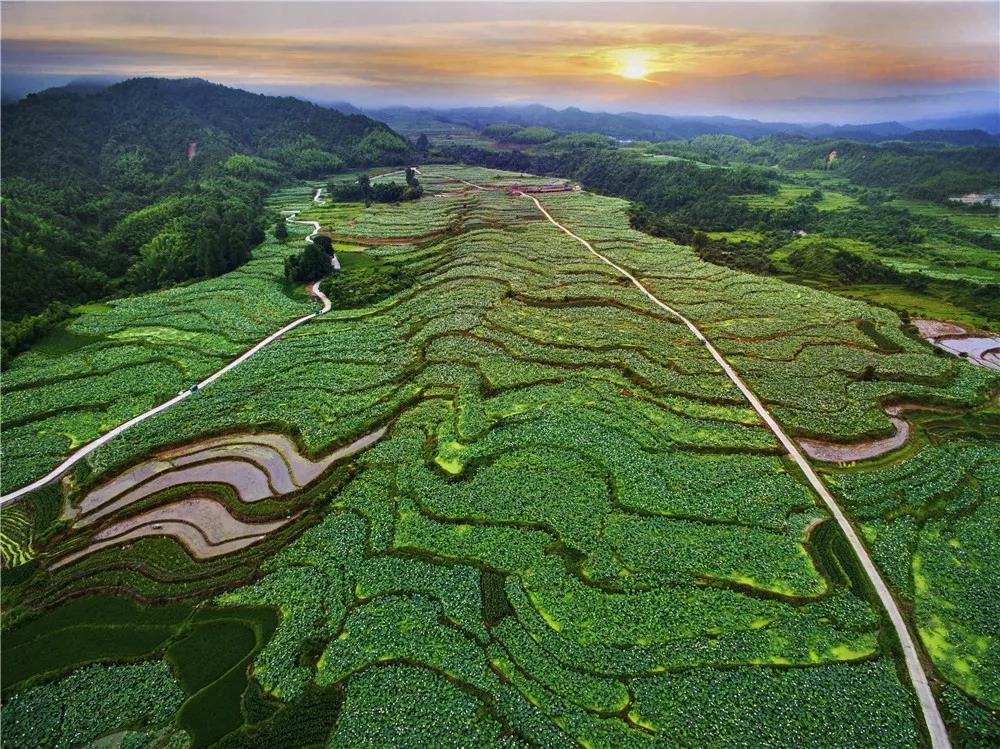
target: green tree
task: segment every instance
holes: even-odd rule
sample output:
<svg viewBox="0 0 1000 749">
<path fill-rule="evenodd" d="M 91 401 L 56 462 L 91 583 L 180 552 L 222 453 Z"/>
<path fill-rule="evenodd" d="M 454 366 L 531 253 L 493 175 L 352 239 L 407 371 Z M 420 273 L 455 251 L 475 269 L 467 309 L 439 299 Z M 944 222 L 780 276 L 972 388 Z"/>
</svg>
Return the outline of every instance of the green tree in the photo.
<svg viewBox="0 0 1000 749">
<path fill-rule="evenodd" d="M 288 238 L 287 222 L 282 219 L 277 222 L 274 229 L 274 235 L 279 241 L 283 241 Z"/>
<path fill-rule="evenodd" d="M 332 240 L 329 236 L 321 235 L 317 235 L 313 240 L 313 246 L 329 256 L 332 256 L 333 252 Z"/>
<path fill-rule="evenodd" d="M 361 174 L 358 178 L 357 183 L 361 190 L 364 200 L 366 206 L 370 205 L 372 201 L 372 187 L 370 177 L 366 174 Z"/>
<path fill-rule="evenodd" d="M 332 267 L 330 257 L 314 244 L 308 244 L 300 255 L 288 257 L 285 262 L 285 278 L 292 283 L 308 283 L 318 280 L 328 274 Z"/>
</svg>

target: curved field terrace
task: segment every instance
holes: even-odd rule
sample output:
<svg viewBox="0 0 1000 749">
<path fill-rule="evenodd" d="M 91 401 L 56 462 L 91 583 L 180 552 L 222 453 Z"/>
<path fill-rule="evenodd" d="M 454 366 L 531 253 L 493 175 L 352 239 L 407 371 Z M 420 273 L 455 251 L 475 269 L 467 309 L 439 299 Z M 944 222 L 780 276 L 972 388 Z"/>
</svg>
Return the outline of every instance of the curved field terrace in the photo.
<svg viewBox="0 0 1000 749">
<path fill-rule="evenodd" d="M 889 310 L 703 262 L 691 250 L 631 229 L 625 202 L 580 190 L 538 195 L 544 213 L 508 186 L 549 183 L 552 179 L 449 164 L 420 166 L 424 198 L 397 204 L 335 206 L 313 200 L 319 185 L 305 184 L 272 202 L 363 250 L 325 285 L 335 308 L 294 329 L 204 390 L 97 448 L 62 481 L 25 497 L 1 547 L 31 557 L 9 589 L 8 630 L 19 650 L 15 685 L 58 685 L 92 663 L 168 663 L 155 687 L 164 695 L 199 694 L 191 662 L 228 667 L 232 684 L 204 675 L 214 691 L 171 719 L 149 720 L 163 736 L 183 734 L 195 746 L 295 746 L 728 747 L 988 746 L 996 735 L 998 617 L 990 618 L 997 486 L 990 402 L 997 376 L 912 338 Z M 71 445 L 49 437 L 52 424 L 76 424 L 77 440 L 91 439 L 114 421 L 86 408 L 106 397 L 104 379 L 73 367 L 110 354 L 100 344 L 49 359 L 30 354 L 16 362 L 13 392 L 62 381 L 60 403 L 29 405 L 13 429 L 12 485 L 52 465 Z M 100 330 L 192 329 L 211 296 L 191 297 L 175 317 L 151 296 L 112 306 Z M 795 463 L 781 435 L 797 443 L 892 445 L 857 463 Z M 806 474 L 814 474 L 846 516 L 899 605 L 900 624 L 892 620 L 841 524 Z M 233 627 L 232 654 L 175 650 L 176 633 L 187 616 L 195 627 Z M 135 405 L 155 396 L 140 353 L 110 376 L 135 379 Z M 24 645 L 70 631 L 73 621 L 87 624 L 73 653 Z M 116 624 L 136 624 L 119 642 L 102 634 L 112 611 Z M 280 280 L 261 275 L 261 296 L 285 294 Z M 629 277 L 690 322 L 691 327 L 638 290 Z M 127 596 L 140 604 L 105 601 L 96 592 Z M 912 635 L 912 653 L 900 646 L 899 626 Z M 926 696 L 943 723 L 931 729 Z M 910 654 L 927 680 L 915 680 Z"/>
</svg>

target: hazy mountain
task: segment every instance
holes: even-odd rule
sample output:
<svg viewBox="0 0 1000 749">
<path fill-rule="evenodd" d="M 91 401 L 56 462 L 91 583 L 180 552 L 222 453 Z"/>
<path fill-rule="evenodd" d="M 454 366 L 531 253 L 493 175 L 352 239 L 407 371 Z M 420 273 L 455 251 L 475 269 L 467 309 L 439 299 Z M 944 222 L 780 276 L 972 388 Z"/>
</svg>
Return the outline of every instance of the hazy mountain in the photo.
<svg viewBox="0 0 1000 749">
<path fill-rule="evenodd" d="M 953 116 L 944 118 L 933 118 L 908 121 L 904 124 L 915 130 L 981 130 L 994 135 L 1000 134 L 1000 110 L 991 112 L 957 114 Z"/>
<path fill-rule="evenodd" d="M 947 143 L 962 146 L 991 146 L 1000 145 L 1000 135 L 992 134 L 980 129 L 958 130 L 934 129 L 912 131 L 899 139 L 911 142 L 932 142 Z"/>
<path fill-rule="evenodd" d="M 958 145 L 993 144 L 988 126 L 991 115 L 969 115 L 954 121 L 969 123 L 969 128 L 949 124 L 952 120 L 901 122 L 895 121 L 842 125 L 771 122 L 722 116 L 673 116 L 633 112 L 619 113 L 589 112 L 573 107 L 560 110 L 537 104 L 517 106 L 471 107 L 439 110 L 398 107 L 364 110 L 370 116 L 391 122 L 401 131 L 416 130 L 429 119 L 480 130 L 492 124 L 507 123 L 523 126 L 539 126 L 562 132 L 596 132 L 622 140 L 645 140 L 656 141 L 694 138 L 701 135 L 722 134 L 748 138 L 774 134 L 793 134 L 816 138 L 845 138 L 871 143 L 887 140 L 908 139 L 918 141 L 937 140 Z M 350 105 L 336 104 L 339 111 L 361 111 Z M 910 135 L 922 129 L 933 129 L 933 135 Z M 413 123 L 413 128 L 406 127 L 407 122 Z"/>
</svg>

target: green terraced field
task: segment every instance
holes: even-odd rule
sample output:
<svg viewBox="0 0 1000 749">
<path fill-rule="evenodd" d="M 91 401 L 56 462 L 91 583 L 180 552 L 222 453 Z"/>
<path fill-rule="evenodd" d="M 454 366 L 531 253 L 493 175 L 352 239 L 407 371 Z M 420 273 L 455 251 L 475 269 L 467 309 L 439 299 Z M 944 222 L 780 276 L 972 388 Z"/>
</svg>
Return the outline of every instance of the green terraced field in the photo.
<svg viewBox="0 0 1000 749">
<path fill-rule="evenodd" d="M 897 592 L 912 605 L 919 634 L 931 659 L 946 679 L 957 687 L 946 702 L 955 722 L 970 736 L 970 745 L 989 745 L 1000 736 L 997 724 L 987 718 L 1000 702 L 1000 613 L 993 591 L 1000 555 L 996 542 L 1000 519 L 1000 456 L 996 415 L 988 411 L 973 417 L 950 413 L 914 414 L 919 434 L 912 449 L 898 459 L 846 470 L 831 470 L 831 478 L 860 522 L 874 555 Z"/>
<path fill-rule="evenodd" d="M 96 528 L 35 521 L 53 497 L 29 497 L 24 510 L 43 538 L 2 547 L 32 548 L 37 560 L 4 592 L 8 638 L 25 641 L 58 631 L 75 595 L 110 588 L 149 600 L 212 601 L 198 627 L 268 609 L 281 613 L 267 642 L 211 651 L 196 642 L 138 644 L 120 658 L 161 658 L 172 670 L 154 675 L 172 719 L 127 700 L 128 728 L 187 737 L 197 746 L 272 746 L 277 736 L 296 745 L 360 746 L 649 747 L 806 746 L 921 746 L 923 723 L 891 633 L 845 540 L 755 412 L 694 335 L 542 216 L 526 198 L 469 188 L 458 180 L 502 185 L 534 179 L 480 168 L 422 166 L 425 198 L 407 204 L 310 208 L 332 233 L 366 248 L 372 263 L 346 264 L 343 273 L 388 263 L 412 274 L 412 284 L 365 306 L 336 308 L 287 334 L 212 385 L 99 449 L 73 475 L 68 504 L 164 447 L 227 432 L 285 432 L 314 458 L 384 427 L 385 435 L 305 490 L 250 507 L 220 480 L 187 490 L 215 497 L 239 517 L 292 515 L 288 527 L 259 544 L 200 563 L 167 537 L 108 547 L 51 573 L 45 566 L 86 542 Z M 622 200 L 574 192 L 541 196 L 550 213 L 698 324 L 791 434 L 849 440 L 892 432 L 883 404 L 916 400 L 962 410 L 982 404 L 998 378 L 904 335 L 899 318 L 888 310 L 704 263 L 688 249 L 632 230 Z M 288 248 L 271 242 L 242 270 L 210 282 L 126 301 L 74 321 L 71 332 L 101 337 L 73 351 L 21 356 L 5 379 L 5 408 L 22 409 L 4 477 L 13 488 L 51 465 L 67 447 L 66 431 L 81 442 L 231 356 L 310 305 L 285 295 L 277 275 Z M 995 482 L 995 452 L 971 439 L 952 448 L 930 448 L 875 472 L 837 472 L 835 490 L 858 516 L 888 581 L 915 604 L 915 623 L 935 665 L 950 726 L 987 746 L 997 723 L 995 625 L 966 605 L 986 598 L 998 507 L 986 498 Z M 893 486 L 910 481 L 909 460 L 941 465 L 920 491 L 937 514 L 909 513 L 924 523 L 917 532 L 897 505 Z M 52 713 L 71 686 L 63 664 L 26 671 L 43 675 L 13 699 Z M 109 522 L 183 495 L 181 486 L 115 512 Z M 273 197 L 274 207 L 307 207 L 312 194 L 308 185 Z M 170 630 L 164 607 L 138 607 L 127 616 Z M 132 394 L 118 410 L 93 406 L 111 386 Z M 960 553 L 975 561 L 976 572 L 956 577 L 949 561 Z M 912 586 L 897 548 L 914 549 Z M 217 685 L 214 698 L 191 702 L 202 684 Z M 122 689 L 133 701 L 153 673 Z M 104 734 L 127 726 L 120 722 L 86 729 Z M 110 647 L 96 623 L 91 646 Z"/>
<path fill-rule="evenodd" d="M 782 183 L 777 193 L 773 195 L 749 195 L 741 198 L 746 204 L 758 208 L 786 208 L 791 206 L 795 200 L 809 195 L 815 188 L 808 186 Z M 857 205 L 857 201 L 849 195 L 828 189 L 824 186 L 822 190 L 822 198 L 815 204 L 820 211 L 835 211 L 853 207 Z"/>
<path fill-rule="evenodd" d="M 991 211 L 979 210 L 972 211 L 958 206 L 949 206 L 923 201 L 900 199 L 893 200 L 891 205 L 909 210 L 913 213 L 945 219 L 964 228 L 1000 236 L 1000 217 L 995 209 Z"/>
<path fill-rule="evenodd" d="M 34 349 L 18 357 L 2 379 L 4 453 L 3 490 L 4 494 L 46 473 L 69 451 L 96 438 L 114 426 L 154 406 L 220 368 L 225 363 L 290 320 L 316 308 L 305 293 L 290 294 L 283 277 L 284 258 L 300 249 L 294 238 L 308 233 L 308 227 L 290 226 L 291 239 L 285 244 L 269 240 L 256 249 L 251 262 L 224 276 L 145 295 L 118 300 L 109 305 L 86 305 L 65 329 L 41 341 Z M 270 204 L 290 209 L 305 207 L 313 195 L 305 185 L 273 195 Z"/>
</svg>

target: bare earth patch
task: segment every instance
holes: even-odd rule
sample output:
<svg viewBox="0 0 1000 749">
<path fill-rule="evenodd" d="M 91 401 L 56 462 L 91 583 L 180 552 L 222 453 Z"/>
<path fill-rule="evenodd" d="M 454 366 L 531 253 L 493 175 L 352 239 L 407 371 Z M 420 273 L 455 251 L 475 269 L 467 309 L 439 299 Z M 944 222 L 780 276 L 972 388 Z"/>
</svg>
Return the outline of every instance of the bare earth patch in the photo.
<svg viewBox="0 0 1000 749">
<path fill-rule="evenodd" d="M 952 410 L 944 407 L 912 403 L 904 403 L 887 406 L 883 409 L 896 428 L 896 433 L 889 437 L 877 440 L 869 440 L 852 443 L 836 443 L 817 440 L 799 439 L 799 443 L 805 452 L 813 459 L 825 462 L 849 462 L 863 460 L 883 455 L 904 445 L 911 435 L 911 424 L 901 416 L 906 411 L 914 410 L 933 411 L 948 411 Z"/>
<path fill-rule="evenodd" d="M 963 358 L 970 362 L 1000 372 L 1000 336 L 976 335 L 960 325 L 941 321 L 922 319 L 914 319 L 912 322 L 921 336 L 937 347 Z"/>
<path fill-rule="evenodd" d="M 290 521 L 290 517 L 271 522 L 247 523 L 231 515 L 223 503 L 213 499 L 201 497 L 192 497 L 152 509 L 111 524 L 94 535 L 91 544 L 84 549 L 61 558 L 51 566 L 56 569 L 108 546 L 119 545 L 145 537 L 168 536 L 175 538 L 197 559 L 208 559 L 242 549 L 262 539 Z"/>
<path fill-rule="evenodd" d="M 241 501 L 249 503 L 294 492 L 313 482 L 333 464 L 374 444 L 387 430 L 383 427 L 314 461 L 302 455 L 294 441 L 285 435 L 272 433 L 223 435 L 165 451 L 153 458 L 132 468 L 88 493 L 76 506 L 67 510 L 65 517 L 83 525 L 90 524 L 155 493 L 180 485 L 198 483 L 224 484 L 233 487 Z"/>
<path fill-rule="evenodd" d="M 882 455 L 899 448 L 906 443 L 910 434 L 910 425 L 908 421 L 897 416 L 890 415 L 890 419 L 896 428 L 895 434 L 887 438 L 844 444 L 805 439 L 799 439 L 798 441 L 803 450 L 813 459 L 825 462 L 849 462 L 868 459 Z"/>
<path fill-rule="evenodd" d="M 917 329 L 920 335 L 928 340 L 944 336 L 952 336 L 957 335 L 961 336 L 968 335 L 967 331 L 961 326 L 956 324 L 942 321 L 923 319 L 913 319 L 911 322 Z"/>
</svg>

